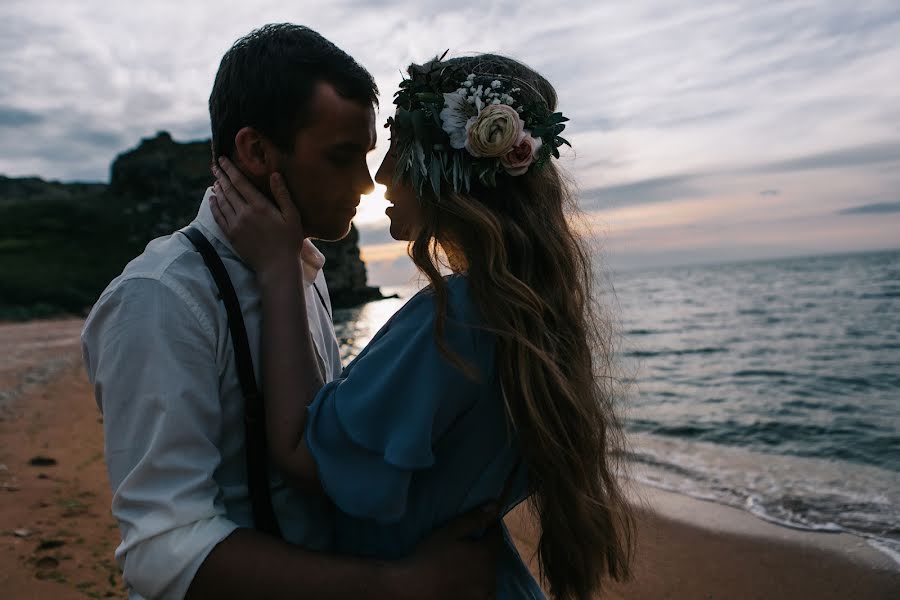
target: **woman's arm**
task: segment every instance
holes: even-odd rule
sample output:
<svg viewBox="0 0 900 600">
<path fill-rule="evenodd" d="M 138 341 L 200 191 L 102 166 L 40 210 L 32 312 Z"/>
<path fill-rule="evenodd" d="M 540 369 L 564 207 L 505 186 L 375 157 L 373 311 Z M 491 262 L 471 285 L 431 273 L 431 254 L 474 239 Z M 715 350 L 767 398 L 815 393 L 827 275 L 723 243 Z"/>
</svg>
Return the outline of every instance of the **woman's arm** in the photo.
<svg viewBox="0 0 900 600">
<path fill-rule="evenodd" d="M 269 181 L 277 207 L 254 187 L 228 159 L 223 157 L 219 161 L 222 169 L 214 168 L 217 181 L 214 186 L 215 196 L 210 200 L 213 215 L 241 256 L 256 272 L 262 298 L 262 372 L 267 434 L 270 454 L 277 467 L 296 484 L 308 490 L 320 491 L 314 461 L 303 439 L 307 416 L 307 407 L 324 384 L 309 331 L 308 318 L 298 255 L 304 238 L 302 223 L 282 177 L 275 172 Z"/>
<path fill-rule="evenodd" d="M 383 561 L 310 552 L 250 529 L 238 529 L 216 546 L 203 562 L 194 577 L 187 593 L 186 598 L 241 599 L 245 598 L 348 599 L 365 598 L 369 599 L 414 600 L 425 598 L 436 600 L 477 600 L 494 597 L 498 556 L 503 543 L 496 506 L 487 506 L 473 510 L 436 531 L 421 543 L 409 557 L 395 561 Z M 489 533 L 475 540 L 477 533 L 485 530 Z"/>
</svg>

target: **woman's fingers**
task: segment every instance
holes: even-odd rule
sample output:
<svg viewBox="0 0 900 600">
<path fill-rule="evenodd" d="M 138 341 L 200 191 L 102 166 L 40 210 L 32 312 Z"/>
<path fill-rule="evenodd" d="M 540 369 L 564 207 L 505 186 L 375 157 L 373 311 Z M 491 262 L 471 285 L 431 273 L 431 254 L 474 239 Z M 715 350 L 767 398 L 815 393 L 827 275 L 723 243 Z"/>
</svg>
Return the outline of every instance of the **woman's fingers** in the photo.
<svg viewBox="0 0 900 600">
<path fill-rule="evenodd" d="M 230 187 L 243 202 L 254 208 L 262 208 L 268 205 L 266 198 L 243 174 L 227 157 L 223 156 L 218 158 L 218 163 L 221 167 L 220 171 L 224 173 L 225 177 L 218 178 L 224 187 Z"/>
<path fill-rule="evenodd" d="M 210 206 L 214 219 L 221 229 L 226 232 L 230 230 L 230 225 L 227 217 L 226 217 L 221 209 L 217 196 L 213 195 L 209 199 Z"/>
<path fill-rule="evenodd" d="M 211 169 L 216 179 L 214 187 L 217 192 L 220 202 L 227 199 L 232 205 L 235 210 L 239 209 L 243 205 L 247 204 L 246 200 L 242 196 L 239 190 L 234 187 L 231 177 L 225 171 L 214 164 Z"/>
<path fill-rule="evenodd" d="M 218 181 L 213 184 L 213 191 L 217 199 L 217 204 L 221 212 L 231 224 L 237 220 L 238 212 L 242 205 L 235 206 L 228 194 L 225 191 L 222 185 Z"/>
<path fill-rule="evenodd" d="M 277 205 L 282 215 L 288 220 L 299 220 L 299 215 L 292 200 L 283 177 L 277 172 L 273 172 L 270 177 L 270 187 Z"/>
</svg>

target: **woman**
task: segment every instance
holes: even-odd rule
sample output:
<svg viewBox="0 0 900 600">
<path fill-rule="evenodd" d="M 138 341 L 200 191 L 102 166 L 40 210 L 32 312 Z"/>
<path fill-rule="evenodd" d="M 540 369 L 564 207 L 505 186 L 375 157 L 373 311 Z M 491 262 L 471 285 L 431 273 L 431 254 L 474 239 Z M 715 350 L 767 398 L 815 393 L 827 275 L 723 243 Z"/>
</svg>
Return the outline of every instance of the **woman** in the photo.
<svg viewBox="0 0 900 600">
<path fill-rule="evenodd" d="M 295 301 L 301 291 L 296 257 L 303 240 L 302 225 L 280 177 L 271 178 L 278 211 L 261 196 L 240 197 L 227 177 L 242 177 L 226 160 L 227 174 L 218 171 L 213 213 L 244 259 L 256 269 L 264 300 L 263 364 L 270 452 L 277 466 L 298 485 L 326 493 L 337 506 L 335 550 L 388 558 L 404 555 L 430 530 L 469 508 L 494 500 L 504 512 L 527 497 L 542 529 L 537 554 L 552 596 L 562 599 L 589 599 L 607 577 L 627 577 L 633 524 L 616 475 L 622 434 L 613 410 L 610 343 L 592 300 L 590 259 L 565 217 L 573 205 L 569 188 L 554 163 L 565 119 L 556 111 L 556 93 L 546 79 L 511 58 L 481 55 L 412 65 L 396 97 L 390 149 L 375 178 L 386 186 L 392 237 L 410 242 L 409 255 L 430 284 L 397 312 L 337 380 L 326 385 L 307 374 L 318 372 L 315 351 L 307 336 L 305 305 Z M 498 598 L 542 598 L 507 535 L 498 575 Z"/>
</svg>

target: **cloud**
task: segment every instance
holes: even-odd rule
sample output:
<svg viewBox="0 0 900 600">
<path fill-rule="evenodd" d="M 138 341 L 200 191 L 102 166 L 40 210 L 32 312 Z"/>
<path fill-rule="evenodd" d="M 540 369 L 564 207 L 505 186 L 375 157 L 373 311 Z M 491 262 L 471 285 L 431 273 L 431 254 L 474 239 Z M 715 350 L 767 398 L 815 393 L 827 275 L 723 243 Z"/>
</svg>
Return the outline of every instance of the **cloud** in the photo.
<svg viewBox="0 0 900 600">
<path fill-rule="evenodd" d="M 136 12 L 123 5 L 91 0 L 74 3 L 8 0 L 0 10 L 0 41 L 7 59 L 0 68 L 6 92 L 0 91 L 0 103 L 21 107 L 64 125 L 70 114 L 91 113 L 93 120 L 113 123 L 135 139 L 164 127 L 180 137 L 206 128 L 205 99 L 221 54 L 235 38 L 268 21 L 293 21 L 311 25 L 359 58 L 377 77 L 385 99 L 389 100 L 404 66 L 450 48 L 452 53 L 490 49 L 512 54 L 539 68 L 558 88 L 561 106 L 573 119 L 572 132 L 607 134 L 613 147 L 627 146 L 640 171 L 629 178 L 650 178 L 685 168 L 660 168 L 654 155 L 717 159 L 757 151 L 758 141 L 778 142 L 787 153 L 800 154 L 799 142 L 834 144 L 826 139 L 830 126 L 888 117 L 899 95 L 887 74 L 898 57 L 893 41 L 900 33 L 900 16 L 894 2 L 877 0 L 862 7 L 831 2 L 812 11 L 800 0 L 760 5 L 749 0 L 703 3 L 681 0 L 666 3 L 638 0 L 625 6 L 575 0 L 548 21 L 544 3 L 537 0 L 490 3 L 461 0 L 455 3 L 388 1 L 305 2 L 294 6 L 273 0 L 223 7 L 210 2 L 155 2 Z M 48 132 L 58 142 L 70 127 Z M 489 37 L 475 22 L 492 22 Z M 806 136 L 791 136 L 790 128 L 804 129 Z M 659 136 L 651 145 L 643 143 L 648 136 Z M 722 139 L 742 141 L 723 147 Z M 602 153 L 581 154 L 602 160 Z M 706 136 L 714 130 L 716 144 Z"/>
<path fill-rule="evenodd" d="M 12 107 L 8 107 L 0 106 L 0 127 L 9 127 L 9 128 L 26 126 L 41 123 L 44 119 L 43 115 L 29 111 Z"/>
<path fill-rule="evenodd" d="M 690 174 L 683 174 L 645 179 L 628 183 L 592 188 L 581 193 L 581 206 L 583 210 L 611 209 L 629 205 L 674 200 L 700 195 L 704 192 L 698 184 L 701 176 Z"/>
<path fill-rule="evenodd" d="M 837 214 L 844 215 L 856 215 L 879 214 L 900 213 L 900 202 L 885 202 L 883 203 L 874 203 L 861 205 L 848 208 L 837 211 Z"/>
<path fill-rule="evenodd" d="M 74 131 L 70 134 L 72 141 L 85 145 L 102 149 L 109 148 L 118 148 L 125 149 L 129 144 L 134 145 L 137 141 L 124 138 L 122 132 L 108 130 L 87 129 Z"/>
<path fill-rule="evenodd" d="M 644 179 L 618 184 L 589 188 L 581 193 L 582 209 L 587 210 L 611 209 L 625 206 L 708 196 L 723 192 L 722 180 L 736 181 L 741 177 L 778 174 L 791 175 L 813 170 L 865 169 L 900 163 L 900 142 L 883 142 L 844 148 L 747 166 L 711 168 L 705 171 L 682 173 Z M 767 188 L 759 192 L 758 196 L 778 196 L 781 189 Z"/>
<path fill-rule="evenodd" d="M 770 200 L 764 190 L 791 190 L 779 198 L 778 214 L 788 208 L 806 213 L 842 210 L 851 192 L 858 199 L 890 197 L 900 183 L 900 80 L 895 75 L 900 59 L 900 8 L 894 0 L 810 3 L 806 0 L 761 3 L 754 0 L 636 0 L 624 4 L 574 0 L 548 18 L 544 0 L 438 2 L 434 0 L 309 0 L 298 3 L 258 0 L 251 3 L 159 0 L 134 9 L 129 4 L 100 1 L 5 0 L 0 6 L 0 123 L 4 143 L 0 149 L 0 174 L 103 180 L 114 156 L 163 128 L 182 140 L 209 136 L 207 98 L 220 57 L 236 38 L 265 23 L 287 21 L 309 25 L 358 58 L 373 73 L 382 92 L 381 122 L 393 109 L 390 100 L 405 67 L 449 48 L 453 56 L 472 51 L 496 51 L 518 57 L 544 74 L 557 87 L 560 108 L 571 120 L 565 132 L 576 148 L 562 163 L 573 172 L 588 211 L 685 199 L 715 203 L 740 195 L 760 201 Z M 385 228 L 362 235 L 386 243 Z"/>
<path fill-rule="evenodd" d="M 795 158 L 766 163 L 749 168 L 746 172 L 763 173 L 773 173 L 778 172 L 832 169 L 867 166 L 900 162 L 900 142 L 895 141 L 868 144 L 847 148 L 842 148 Z"/>
</svg>

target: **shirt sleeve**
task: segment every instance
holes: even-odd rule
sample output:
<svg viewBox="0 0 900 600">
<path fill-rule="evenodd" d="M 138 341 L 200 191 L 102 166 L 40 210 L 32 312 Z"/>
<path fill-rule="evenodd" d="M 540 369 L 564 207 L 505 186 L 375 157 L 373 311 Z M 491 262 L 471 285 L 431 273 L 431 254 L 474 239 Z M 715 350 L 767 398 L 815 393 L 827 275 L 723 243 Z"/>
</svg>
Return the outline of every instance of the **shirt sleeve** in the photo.
<svg viewBox="0 0 900 600">
<path fill-rule="evenodd" d="M 119 524 L 123 541 L 115 552 L 126 583 L 135 592 L 145 598 L 183 598 L 200 565 L 213 548 L 238 526 L 226 518 L 219 488 L 212 476 L 221 461 L 218 446 L 222 423 L 215 338 L 211 327 L 179 294 L 157 280 L 137 278 L 123 282 L 97 304 L 82 332 L 84 360 L 103 416 L 106 456 L 113 496 L 112 512 Z"/>
<path fill-rule="evenodd" d="M 409 302 L 394 318 L 388 330 L 374 341 L 342 377 L 324 386 L 310 406 L 305 439 L 316 463 L 323 489 L 341 511 L 352 516 L 393 523 L 405 515 L 411 474 L 415 471 L 429 468 L 434 464 L 433 444 L 458 416 L 474 403 L 489 373 L 493 358 L 493 345 L 483 332 L 451 314 L 446 325 L 445 338 L 449 347 L 480 374 L 477 379 L 470 379 L 440 352 L 434 335 L 434 305 L 431 295 L 421 294 Z"/>
</svg>

